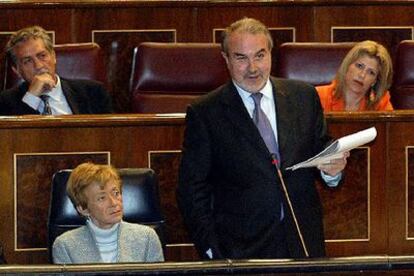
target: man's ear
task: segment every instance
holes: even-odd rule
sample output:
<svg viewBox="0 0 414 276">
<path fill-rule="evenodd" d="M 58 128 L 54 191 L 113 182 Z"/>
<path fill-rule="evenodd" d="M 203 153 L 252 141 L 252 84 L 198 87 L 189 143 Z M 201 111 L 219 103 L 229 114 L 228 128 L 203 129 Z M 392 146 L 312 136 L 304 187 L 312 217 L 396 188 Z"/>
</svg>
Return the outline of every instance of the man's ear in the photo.
<svg viewBox="0 0 414 276">
<path fill-rule="evenodd" d="M 21 78 L 22 78 L 22 77 L 19 71 L 16 66 L 13 65 L 12 68 L 13 72 Z"/>
<path fill-rule="evenodd" d="M 87 208 L 84 209 L 81 205 L 77 205 L 76 208 L 77 210 L 82 216 L 87 217 L 89 216 L 89 213 Z"/>
<path fill-rule="evenodd" d="M 51 54 L 53 61 L 54 59 L 54 61 L 55 66 L 57 62 L 56 57 L 56 53 L 53 49 L 52 51 Z"/>
<path fill-rule="evenodd" d="M 222 50 L 221 53 L 226 62 L 227 66 L 229 63 L 229 58 L 227 54 L 228 53 L 223 52 Z"/>
</svg>

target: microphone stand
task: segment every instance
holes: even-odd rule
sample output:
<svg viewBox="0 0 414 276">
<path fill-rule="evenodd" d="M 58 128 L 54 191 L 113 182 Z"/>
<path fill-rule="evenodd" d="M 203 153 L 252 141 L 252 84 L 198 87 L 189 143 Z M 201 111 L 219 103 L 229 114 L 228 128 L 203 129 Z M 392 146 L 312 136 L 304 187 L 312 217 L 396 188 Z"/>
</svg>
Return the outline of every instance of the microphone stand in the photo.
<svg viewBox="0 0 414 276">
<path fill-rule="evenodd" d="M 281 183 L 282 187 L 284 193 L 291 213 L 294 221 L 295 227 L 298 233 L 300 240 L 301 245 L 306 257 L 309 257 L 309 255 L 304 239 L 297 220 L 290 198 L 287 188 L 284 182 L 284 178 L 283 177 L 279 166 L 279 162 L 274 153 L 271 156 L 272 160 L 272 164 L 276 167 L 279 179 Z"/>
</svg>

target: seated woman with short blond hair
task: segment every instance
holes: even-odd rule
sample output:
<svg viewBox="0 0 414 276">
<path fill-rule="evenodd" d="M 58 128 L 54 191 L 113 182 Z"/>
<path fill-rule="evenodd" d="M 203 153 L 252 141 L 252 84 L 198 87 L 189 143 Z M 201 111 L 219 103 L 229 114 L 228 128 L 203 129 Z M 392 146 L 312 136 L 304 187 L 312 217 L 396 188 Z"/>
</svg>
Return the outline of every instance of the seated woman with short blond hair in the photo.
<svg viewBox="0 0 414 276">
<path fill-rule="evenodd" d="M 147 226 L 129 223 L 122 221 L 123 213 L 123 206 L 121 190 L 122 183 L 117 171 L 109 165 L 98 165 L 90 163 L 84 163 L 75 168 L 69 178 L 67 185 L 67 192 L 78 213 L 87 218 L 86 225 L 64 233 L 55 240 L 52 251 L 54 263 L 66 264 L 81 263 L 107 263 L 130 262 L 159 262 L 164 260 L 161 244 L 155 231 Z"/>
</svg>

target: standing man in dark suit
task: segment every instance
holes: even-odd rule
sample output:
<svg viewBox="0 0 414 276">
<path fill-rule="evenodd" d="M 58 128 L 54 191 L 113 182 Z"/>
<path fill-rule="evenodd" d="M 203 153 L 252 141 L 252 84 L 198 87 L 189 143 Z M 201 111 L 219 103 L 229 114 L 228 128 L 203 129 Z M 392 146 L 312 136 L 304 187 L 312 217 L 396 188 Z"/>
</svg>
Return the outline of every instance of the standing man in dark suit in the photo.
<svg viewBox="0 0 414 276">
<path fill-rule="evenodd" d="M 51 38 L 44 29 L 38 26 L 35 26 L 22 29 L 13 34 L 9 40 L 6 47 L 6 53 L 9 59 L 12 63 L 12 69 L 17 74 L 25 81 L 17 87 L 4 91 L 0 95 L 0 115 L 47 114 L 59 115 L 62 114 L 89 114 L 112 113 L 111 97 L 99 82 L 84 80 L 71 80 L 60 78 L 56 73 L 56 56 Z"/>
<path fill-rule="evenodd" d="M 301 82 L 270 77 L 272 38 L 267 28 L 259 21 L 248 17 L 234 23 L 225 30 L 222 49 L 232 81 L 200 98 L 187 109 L 186 128 L 177 194 L 178 205 L 201 258 L 298 258 L 307 256 L 317 257 L 325 255 L 321 204 L 314 182 L 319 173 L 330 186 L 336 186 L 340 180 L 349 153 L 318 168 L 309 168 L 290 171 L 284 169 L 312 156 L 322 150 L 329 141 L 320 102 L 314 87 Z M 302 244 L 285 196 L 282 191 L 276 167 L 271 163 L 275 158 L 280 166 L 303 240 Z M 270 131 L 263 133 L 260 124 L 266 116 Z M 269 137 L 273 137 L 273 147 L 268 144 Z"/>
</svg>

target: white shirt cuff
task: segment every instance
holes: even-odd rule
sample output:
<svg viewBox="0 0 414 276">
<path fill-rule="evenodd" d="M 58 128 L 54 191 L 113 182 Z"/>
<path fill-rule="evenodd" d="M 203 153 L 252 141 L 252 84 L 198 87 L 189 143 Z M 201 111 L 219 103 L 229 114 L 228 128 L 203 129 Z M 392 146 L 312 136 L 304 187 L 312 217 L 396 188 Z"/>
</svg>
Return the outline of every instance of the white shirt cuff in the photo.
<svg viewBox="0 0 414 276">
<path fill-rule="evenodd" d="M 38 97 L 28 92 L 27 91 L 22 99 L 22 101 L 28 105 L 32 108 L 36 110 L 39 110 L 39 106 L 41 102 L 41 101 L 40 97 Z"/>
<path fill-rule="evenodd" d="M 206 251 L 206 255 L 211 259 L 213 259 L 213 256 L 211 248 L 210 248 Z"/>
<path fill-rule="evenodd" d="M 329 176 L 331 175 L 326 174 L 322 171 L 319 172 L 321 172 L 321 176 L 326 183 L 328 187 L 334 187 L 338 186 L 339 183 L 342 178 L 342 172 L 341 172 L 334 176 Z"/>
</svg>

